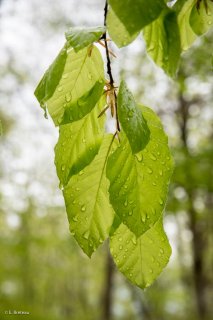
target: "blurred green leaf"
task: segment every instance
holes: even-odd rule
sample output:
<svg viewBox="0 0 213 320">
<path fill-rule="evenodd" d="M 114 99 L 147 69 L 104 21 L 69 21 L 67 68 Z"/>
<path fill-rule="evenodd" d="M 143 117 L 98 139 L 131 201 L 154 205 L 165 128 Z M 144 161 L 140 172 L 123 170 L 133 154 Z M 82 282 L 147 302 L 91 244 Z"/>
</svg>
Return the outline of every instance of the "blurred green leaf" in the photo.
<svg viewBox="0 0 213 320">
<path fill-rule="evenodd" d="M 212 26 L 213 24 L 213 4 L 211 0 L 206 0 L 206 6 L 204 1 L 203 0 L 200 4 L 199 8 L 198 10 L 195 3 L 194 5 L 191 12 L 189 22 L 190 20 L 190 24 L 193 30 L 197 35 L 201 35 L 208 31 Z"/>
<path fill-rule="evenodd" d="M 157 65 L 164 69 L 165 72 L 172 77 L 175 76 L 178 66 L 181 52 L 180 37 L 176 13 L 167 8 L 166 10 L 162 11 L 161 15 L 153 22 L 143 29 L 143 33 L 146 44 L 147 51 Z"/>
</svg>

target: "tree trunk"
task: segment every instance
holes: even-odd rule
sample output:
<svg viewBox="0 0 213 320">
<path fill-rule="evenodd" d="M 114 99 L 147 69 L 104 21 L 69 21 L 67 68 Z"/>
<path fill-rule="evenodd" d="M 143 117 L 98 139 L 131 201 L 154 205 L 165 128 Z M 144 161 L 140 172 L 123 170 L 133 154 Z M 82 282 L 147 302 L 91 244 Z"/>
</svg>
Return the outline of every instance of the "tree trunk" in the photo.
<svg viewBox="0 0 213 320">
<path fill-rule="evenodd" d="M 105 286 L 103 296 L 103 320 L 109 320 L 111 319 L 112 301 L 112 295 L 113 283 L 114 265 L 112 258 L 110 254 L 109 250 L 107 251 L 106 260 L 106 273 Z"/>
</svg>

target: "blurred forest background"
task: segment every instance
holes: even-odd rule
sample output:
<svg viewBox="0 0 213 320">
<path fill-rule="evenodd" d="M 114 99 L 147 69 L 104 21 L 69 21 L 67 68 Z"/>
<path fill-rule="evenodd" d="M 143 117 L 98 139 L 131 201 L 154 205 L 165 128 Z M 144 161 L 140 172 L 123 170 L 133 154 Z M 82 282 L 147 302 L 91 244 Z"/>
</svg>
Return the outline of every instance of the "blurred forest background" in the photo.
<svg viewBox="0 0 213 320">
<path fill-rule="evenodd" d="M 114 267 L 110 262 L 106 243 L 101 247 L 90 260 L 81 251 L 70 234 L 65 209 L 54 166 L 54 146 L 57 140 L 57 135 L 52 122 L 46 120 L 33 94 L 35 88 L 42 75 L 64 43 L 63 34 L 69 26 L 78 25 L 86 26 L 103 24 L 104 0 L 45 0 L 0 0 L 0 114 L 3 130 L 0 143 L 0 320 L 16 317 L 5 315 L 5 310 L 19 310 L 31 312 L 29 316 L 16 316 L 20 319 L 51 320 L 110 320 L 208 320 L 213 319 L 212 303 L 213 299 L 213 239 L 212 235 L 213 179 L 212 165 L 213 161 L 213 107 L 213 78 L 212 69 L 213 31 L 196 41 L 191 49 L 183 54 L 177 79 L 172 82 L 146 55 L 143 40 L 138 39 L 128 47 L 119 50 L 112 45 L 112 49 L 119 57 L 112 62 L 117 81 L 121 76 L 125 78 L 138 100 L 154 109 L 160 115 L 169 136 L 169 140 L 176 163 L 165 214 L 165 227 L 173 249 L 172 257 L 167 267 L 155 283 L 144 291 L 132 286 Z"/>
</svg>

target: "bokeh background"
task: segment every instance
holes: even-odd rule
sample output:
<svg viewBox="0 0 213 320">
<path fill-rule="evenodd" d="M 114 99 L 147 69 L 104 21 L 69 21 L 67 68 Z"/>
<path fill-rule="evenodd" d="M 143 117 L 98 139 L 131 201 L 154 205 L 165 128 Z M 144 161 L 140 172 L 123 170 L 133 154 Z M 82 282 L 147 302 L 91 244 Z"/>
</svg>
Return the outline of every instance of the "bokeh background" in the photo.
<svg viewBox="0 0 213 320">
<path fill-rule="evenodd" d="M 35 88 L 42 75 L 64 43 L 64 33 L 69 26 L 78 25 L 103 25 L 104 0 L 95 0 L 0 0 L 0 114 L 3 130 L 0 143 L 0 319 L 10 318 L 44 320 L 139 320 L 208 320 L 213 319 L 212 303 L 213 299 L 212 213 L 213 201 L 212 193 L 213 189 L 213 150 L 212 146 L 213 136 L 212 126 L 213 122 L 213 77 L 212 70 L 213 34 L 212 30 L 206 35 L 195 42 L 192 48 L 183 54 L 176 81 L 168 78 L 145 54 L 145 46 L 142 39 L 138 39 L 128 47 L 119 50 L 112 45 L 112 49 L 118 56 L 113 62 L 113 69 L 117 83 L 122 76 L 140 102 L 155 109 L 162 119 L 176 163 L 165 214 L 165 227 L 173 249 L 173 254 L 166 269 L 151 287 L 143 291 L 133 286 L 118 272 L 109 259 L 107 243 L 100 247 L 90 260 L 83 254 L 70 234 L 63 200 L 54 166 L 54 146 L 57 141 L 58 133 L 50 119 L 46 120 L 33 94 Z M 5 315 L 6 310 L 16 310 L 29 311 L 30 315 Z"/>
</svg>

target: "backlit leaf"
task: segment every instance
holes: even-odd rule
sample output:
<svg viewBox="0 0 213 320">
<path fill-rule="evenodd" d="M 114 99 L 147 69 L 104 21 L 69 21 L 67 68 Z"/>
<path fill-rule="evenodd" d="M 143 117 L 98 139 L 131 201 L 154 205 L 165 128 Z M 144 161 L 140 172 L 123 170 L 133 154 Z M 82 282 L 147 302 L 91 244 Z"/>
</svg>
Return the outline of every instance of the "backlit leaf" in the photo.
<svg viewBox="0 0 213 320">
<path fill-rule="evenodd" d="M 130 35 L 133 35 L 147 25 L 156 19 L 160 14 L 162 10 L 166 7 L 165 3 L 161 0 L 125 0 L 121 1 L 113 0 L 109 0 L 109 4 L 110 4 L 114 12 L 125 27 L 128 31 Z"/>
<path fill-rule="evenodd" d="M 109 181 L 107 180 L 105 172 L 107 159 L 111 149 L 114 140 L 112 135 L 106 135 L 104 139 L 98 154 L 97 154 L 92 163 L 77 175 L 72 176 L 68 184 L 64 190 L 64 195 L 71 232 L 84 252 L 90 257 L 100 244 L 108 237 L 109 231 L 113 221 L 114 216 L 114 212 L 109 202 L 108 190 L 109 186 Z"/>
<path fill-rule="evenodd" d="M 102 141 L 105 129 L 104 125 L 105 119 L 105 115 L 98 119 L 99 114 L 105 105 L 106 99 L 102 98 L 99 102 L 97 106 L 87 115 L 82 119 L 73 123 L 60 126 L 59 135 L 59 139 L 57 144 L 55 148 L 55 161 L 57 172 L 61 185 L 65 186 L 68 182 L 71 176 L 79 172 L 93 160 L 95 156 L 98 152 Z"/>
<path fill-rule="evenodd" d="M 205 6 L 205 2 L 203 0 L 200 4 L 199 11 L 196 7 L 196 5 L 195 3 L 191 12 L 190 19 L 190 24 L 193 30 L 197 35 L 201 35 L 208 31 L 213 25 L 213 2 L 209 0 L 207 0 L 206 3 L 207 6 Z"/>
<path fill-rule="evenodd" d="M 76 52 L 88 46 L 93 43 L 93 42 L 98 41 L 105 31 L 105 27 L 99 27 L 101 26 L 97 27 L 89 27 L 85 28 L 79 27 L 73 27 L 68 30 L 65 34 L 68 44 L 72 46 Z"/>
<path fill-rule="evenodd" d="M 58 58 L 48 70 L 37 88 L 35 93 L 42 107 L 46 106 L 55 124 L 58 125 L 75 121 L 82 118 L 93 109 L 102 94 L 104 83 L 104 72 L 103 61 L 99 51 L 95 46 L 90 53 L 87 48 L 83 49 L 77 53 L 72 49 L 68 50 L 66 60 L 62 71 L 62 63 L 60 58 Z M 49 81 L 52 81 L 54 85 L 51 90 L 47 90 Z M 52 93 L 50 97 L 49 91 Z M 58 75 L 58 70 L 60 71 Z"/>
<path fill-rule="evenodd" d="M 121 22 L 112 9 L 110 9 L 107 16 L 107 25 L 109 34 L 112 39 L 116 44 L 119 48 L 126 46 L 132 42 L 138 36 L 139 32 L 134 33 L 136 34 L 130 35 L 124 24 Z"/>
<path fill-rule="evenodd" d="M 143 32 L 144 38 L 146 42 L 146 46 L 148 54 L 150 55 L 157 65 L 164 69 L 164 71 L 170 75 L 170 76 L 174 76 L 178 67 L 181 51 L 180 37 L 179 30 L 176 13 L 169 9 L 165 9 L 161 14 L 155 21 L 144 28 Z"/>
<path fill-rule="evenodd" d="M 152 226 L 153 226 L 162 214 L 165 204 L 168 190 L 168 186 L 173 168 L 173 163 L 167 141 L 167 137 L 164 132 L 160 120 L 152 110 L 146 107 L 141 107 L 142 112 L 150 130 L 150 140 L 144 149 L 135 155 L 133 155 L 128 141 L 124 134 L 120 136 L 121 141 L 120 145 L 114 153 L 109 158 L 107 165 L 107 176 L 110 181 L 110 186 L 109 190 L 110 196 L 110 200 L 116 213 L 119 217 L 129 228 L 138 237 L 148 230 Z"/>
<path fill-rule="evenodd" d="M 158 222 L 151 228 L 137 239 L 133 233 L 122 223 L 111 237 L 110 246 L 111 253 L 118 268 L 132 283 L 143 289 L 151 285 L 167 264 L 171 253 L 171 249 L 162 224 L 162 218 L 160 218 Z"/>
</svg>

